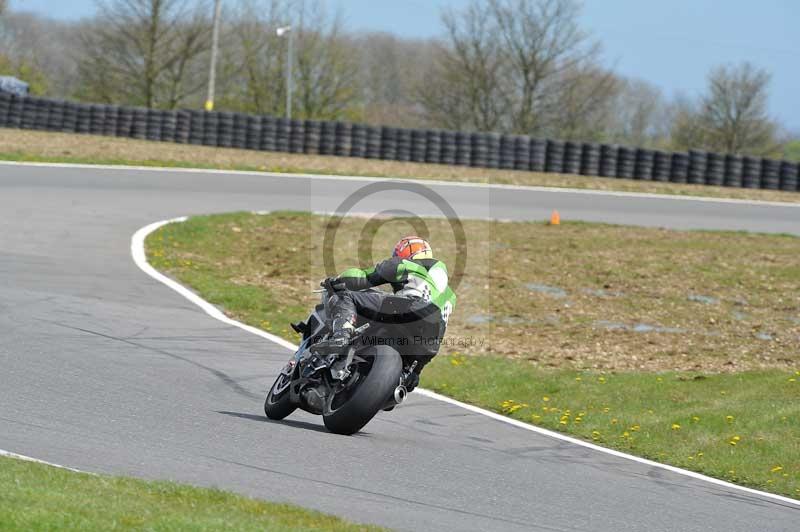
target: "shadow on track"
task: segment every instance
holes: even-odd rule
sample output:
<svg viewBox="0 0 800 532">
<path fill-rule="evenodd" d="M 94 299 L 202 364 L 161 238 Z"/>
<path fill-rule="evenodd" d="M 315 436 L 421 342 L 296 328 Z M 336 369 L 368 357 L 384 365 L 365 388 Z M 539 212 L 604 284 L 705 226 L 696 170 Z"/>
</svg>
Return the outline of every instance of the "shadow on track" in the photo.
<svg viewBox="0 0 800 532">
<path fill-rule="evenodd" d="M 276 420 L 271 420 L 265 416 L 246 413 L 227 411 L 216 411 L 217 413 L 239 418 L 262 422 L 264 423 L 275 424 L 320 432 L 328 434 L 331 434 L 324 426 L 308 422 L 286 419 L 278 421 Z M 354 435 L 357 436 L 361 433 Z"/>
</svg>

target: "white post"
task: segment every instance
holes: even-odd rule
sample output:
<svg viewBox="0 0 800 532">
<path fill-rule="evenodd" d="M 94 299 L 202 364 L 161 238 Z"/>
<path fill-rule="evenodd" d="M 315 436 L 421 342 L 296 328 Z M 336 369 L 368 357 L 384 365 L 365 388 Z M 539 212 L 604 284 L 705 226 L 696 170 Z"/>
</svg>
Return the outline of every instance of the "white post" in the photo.
<svg viewBox="0 0 800 532">
<path fill-rule="evenodd" d="M 282 36 L 288 33 L 287 60 L 286 101 L 286 116 L 289 121 L 291 119 L 292 105 L 293 78 L 292 74 L 293 54 L 293 34 L 291 26 L 285 26 L 277 29 L 277 35 Z"/>
<path fill-rule="evenodd" d="M 215 87 L 216 67 L 218 48 L 219 31 L 221 7 L 221 0 L 215 0 L 215 3 L 213 19 L 212 42 L 209 77 L 207 97 L 205 104 L 206 111 L 212 111 L 214 107 Z"/>
</svg>

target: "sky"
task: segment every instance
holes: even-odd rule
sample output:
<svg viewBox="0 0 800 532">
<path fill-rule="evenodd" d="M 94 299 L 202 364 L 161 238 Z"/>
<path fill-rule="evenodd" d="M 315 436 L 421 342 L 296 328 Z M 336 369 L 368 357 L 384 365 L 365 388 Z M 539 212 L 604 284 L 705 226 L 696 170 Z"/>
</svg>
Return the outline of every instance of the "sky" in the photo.
<svg viewBox="0 0 800 532">
<path fill-rule="evenodd" d="M 708 71 L 715 65 L 749 61 L 771 73 L 770 96 L 770 113 L 793 132 L 800 133 L 800 38 L 800 0 L 629 0 L 584 0 L 582 26 L 603 44 L 603 60 L 617 72 L 625 76 L 641 78 L 657 86 L 669 97 L 677 93 L 696 96 L 703 92 Z M 468 0 L 322 0 L 333 9 L 340 8 L 347 27 L 352 30 L 385 31 L 408 37 L 435 37 L 441 34 L 439 14 L 442 8 L 464 6 Z M 11 0 L 12 9 L 32 11 L 60 19 L 74 19 L 93 15 L 95 0 Z"/>
</svg>

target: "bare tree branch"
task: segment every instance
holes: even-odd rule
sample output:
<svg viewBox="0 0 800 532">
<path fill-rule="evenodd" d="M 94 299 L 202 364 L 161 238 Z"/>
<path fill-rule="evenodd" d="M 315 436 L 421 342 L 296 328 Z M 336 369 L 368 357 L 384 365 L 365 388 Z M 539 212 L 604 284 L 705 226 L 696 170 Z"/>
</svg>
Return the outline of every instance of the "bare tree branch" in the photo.
<svg viewBox="0 0 800 532">
<path fill-rule="evenodd" d="M 85 97 L 102 101 L 132 103 L 152 107 L 176 108 L 190 96 L 202 90 L 205 74 L 202 60 L 209 47 L 210 25 L 204 3 L 195 5 L 187 0 L 108 0 L 98 3 L 99 14 L 94 22 L 87 25 L 81 33 L 82 55 L 79 65 L 82 81 L 81 92 Z"/>
<path fill-rule="evenodd" d="M 738 65 L 717 66 L 709 74 L 707 92 L 695 107 L 684 105 L 677 113 L 672 133 L 675 146 L 679 148 L 700 148 L 737 154 L 774 155 L 779 153 L 778 126 L 767 114 L 767 90 L 770 78 L 767 72 L 746 62 Z"/>
<path fill-rule="evenodd" d="M 461 11 L 446 11 L 443 17 L 447 40 L 439 52 L 439 61 L 428 77 L 433 80 L 420 91 L 420 102 L 435 122 L 448 127 L 462 127 L 527 134 L 549 134 L 570 137 L 591 131 L 594 136 L 602 127 L 597 110 L 599 105 L 605 106 L 614 94 L 615 80 L 613 75 L 598 67 L 599 45 L 591 41 L 578 25 L 580 6 L 575 0 L 474 0 Z"/>
</svg>

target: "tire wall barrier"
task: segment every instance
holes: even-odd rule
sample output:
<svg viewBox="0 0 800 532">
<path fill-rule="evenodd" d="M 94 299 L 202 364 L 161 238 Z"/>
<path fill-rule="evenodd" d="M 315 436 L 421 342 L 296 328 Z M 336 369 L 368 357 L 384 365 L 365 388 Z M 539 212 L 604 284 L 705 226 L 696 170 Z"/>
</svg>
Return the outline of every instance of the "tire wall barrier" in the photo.
<svg viewBox="0 0 800 532">
<path fill-rule="evenodd" d="M 228 112 L 209 112 L 194 110 L 160 110 L 137 107 L 82 103 L 0 93 L 0 127 L 110 136 L 156 141 L 288 153 L 362 158 L 500 169 L 573 174 L 611 178 L 800 192 L 800 164 L 787 161 L 693 150 L 686 152 L 669 152 L 624 146 L 533 138 L 528 136 L 429 129 L 409 129 L 335 121 L 289 120 L 270 116 Z"/>
</svg>

